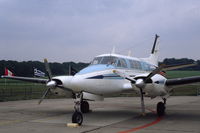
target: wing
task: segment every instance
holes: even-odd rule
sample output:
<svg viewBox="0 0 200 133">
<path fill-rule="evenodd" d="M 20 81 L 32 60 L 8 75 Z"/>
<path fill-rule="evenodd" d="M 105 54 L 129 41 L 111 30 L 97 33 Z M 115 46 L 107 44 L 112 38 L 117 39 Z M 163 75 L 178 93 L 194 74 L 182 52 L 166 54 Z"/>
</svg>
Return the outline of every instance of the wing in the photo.
<svg viewBox="0 0 200 133">
<path fill-rule="evenodd" d="M 171 86 L 182 85 L 189 84 L 193 83 L 200 82 L 200 76 L 195 76 L 191 77 L 179 78 L 171 79 L 167 79 L 165 83 L 166 86 Z"/>
<path fill-rule="evenodd" d="M 25 77 L 13 76 L 1 76 L 2 78 L 11 79 L 25 81 L 29 82 L 38 83 L 46 84 L 49 80 L 48 79 L 36 78 Z"/>
</svg>

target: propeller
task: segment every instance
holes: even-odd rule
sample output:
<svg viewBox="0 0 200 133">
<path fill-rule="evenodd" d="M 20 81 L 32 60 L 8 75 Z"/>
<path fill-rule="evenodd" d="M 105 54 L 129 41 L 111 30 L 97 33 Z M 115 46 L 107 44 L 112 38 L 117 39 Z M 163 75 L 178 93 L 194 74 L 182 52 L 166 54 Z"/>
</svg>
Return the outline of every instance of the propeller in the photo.
<svg viewBox="0 0 200 133">
<path fill-rule="evenodd" d="M 165 66 L 163 63 L 162 65 L 161 65 L 155 69 L 145 77 L 139 77 L 133 78 L 128 75 L 128 74 L 115 70 L 113 70 L 113 74 L 114 73 L 120 76 L 121 77 L 122 77 L 128 80 L 137 87 L 143 89 L 151 78 L 155 75 L 159 73 Z"/>
<path fill-rule="evenodd" d="M 133 84 L 140 89 L 141 105 L 142 115 L 145 115 L 145 111 L 144 98 L 144 94 L 143 90 L 148 82 L 151 78 L 162 70 L 165 66 L 166 65 L 161 65 L 158 67 L 150 73 L 145 77 L 141 77 L 131 78 L 128 74 L 120 72 L 121 71 L 113 70 L 113 74 L 114 73 L 128 80 Z"/>
<path fill-rule="evenodd" d="M 47 77 L 48 75 L 49 80 L 52 80 L 52 76 L 51 72 L 47 59 L 44 59 L 45 68 L 47 72 Z"/>
<path fill-rule="evenodd" d="M 47 88 L 48 87 L 44 92 L 41 98 L 38 103 L 39 104 L 40 104 L 50 91 L 51 89 L 55 88 L 57 84 L 56 81 L 52 80 L 52 76 L 51 72 L 47 59 L 44 59 L 45 68 L 47 72 L 47 77 L 48 75 L 49 80 L 46 84 Z"/>
<path fill-rule="evenodd" d="M 121 72 L 116 70 L 113 70 L 113 74 L 114 73 L 128 80 L 133 84 L 140 89 L 141 105 L 142 115 L 145 115 L 145 111 L 144 98 L 144 93 L 143 91 L 147 83 L 149 83 L 150 80 L 151 82 L 151 78 L 155 75 L 159 73 L 163 70 L 172 70 L 180 68 L 188 67 L 197 65 L 197 63 L 191 63 L 193 64 L 177 65 L 171 66 L 167 66 L 163 64 L 162 64 L 146 76 L 138 77 L 133 78 L 131 77 L 126 73 Z"/>
</svg>

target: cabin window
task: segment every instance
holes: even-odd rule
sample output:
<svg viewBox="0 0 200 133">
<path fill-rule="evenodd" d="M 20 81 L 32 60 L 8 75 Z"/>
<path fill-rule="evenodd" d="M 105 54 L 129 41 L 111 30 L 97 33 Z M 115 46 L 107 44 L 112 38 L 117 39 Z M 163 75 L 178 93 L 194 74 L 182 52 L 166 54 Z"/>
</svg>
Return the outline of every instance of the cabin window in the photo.
<svg viewBox="0 0 200 133">
<path fill-rule="evenodd" d="M 144 62 L 141 62 L 142 66 L 142 69 L 145 71 L 150 71 L 150 65 Z"/>
<path fill-rule="evenodd" d="M 141 65 L 139 61 L 131 60 L 129 60 L 130 66 L 130 68 L 137 69 L 141 69 Z"/>
<path fill-rule="evenodd" d="M 157 68 L 153 65 L 149 64 L 145 62 L 141 62 L 142 66 L 142 69 L 145 71 L 151 71 Z"/>
<path fill-rule="evenodd" d="M 127 65 L 125 60 L 121 58 L 118 58 L 117 68 L 118 67 L 128 68 L 127 67 Z"/>
<path fill-rule="evenodd" d="M 153 65 L 150 65 L 150 71 L 152 71 L 156 69 L 157 68 Z"/>
</svg>

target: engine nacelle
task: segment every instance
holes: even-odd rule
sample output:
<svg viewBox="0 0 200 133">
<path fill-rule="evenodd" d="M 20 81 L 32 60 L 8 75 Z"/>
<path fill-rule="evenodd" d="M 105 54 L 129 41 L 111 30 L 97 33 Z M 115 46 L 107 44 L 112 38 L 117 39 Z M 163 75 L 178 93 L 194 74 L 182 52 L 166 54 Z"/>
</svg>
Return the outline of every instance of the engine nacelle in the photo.
<svg viewBox="0 0 200 133">
<path fill-rule="evenodd" d="M 164 96 L 168 94 L 166 90 L 165 84 L 166 80 L 166 78 L 159 74 L 157 74 L 151 78 L 152 82 L 151 84 L 147 84 L 144 89 L 144 91 L 148 97 L 149 96 L 152 97 L 152 98 L 158 96 Z"/>
<path fill-rule="evenodd" d="M 166 78 L 159 74 L 155 74 L 157 75 L 154 75 L 148 83 L 147 82 L 143 88 L 142 87 L 144 94 L 145 92 L 145 95 L 150 97 L 153 98 L 157 96 L 164 96 L 168 94 L 168 92 L 166 90 L 165 81 L 166 83 Z M 140 93 L 140 89 L 134 84 L 132 84 L 132 85 L 134 89 L 137 93 Z M 141 79 L 139 78 L 139 76 L 137 80 Z M 143 78 L 142 76 L 141 78 Z"/>
</svg>

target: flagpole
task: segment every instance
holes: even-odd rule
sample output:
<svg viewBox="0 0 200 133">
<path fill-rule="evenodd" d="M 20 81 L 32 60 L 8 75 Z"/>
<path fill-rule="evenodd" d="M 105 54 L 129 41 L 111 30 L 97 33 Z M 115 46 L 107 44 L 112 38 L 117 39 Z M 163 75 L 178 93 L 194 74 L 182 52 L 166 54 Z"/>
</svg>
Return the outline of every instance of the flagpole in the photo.
<svg viewBox="0 0 200 133">
<path fill-rule="evenodd" d="M 6 90 L 7 81 L 6 77 L 4 81 L 5 82 L 4 86 L 6 87 L 4 89 Z"/>
<path fill-rule="evenodd" d="M 69 64 L 69 75 L 71 75 L 71 64 Z"/>
<path fill-rule="evenodd" d="M 6 91 L 6 86 L 7 82 L 6 84 L 7 80 L 5 77 L 4 84 L 5 87 L 4 88 Z M 6 68 L 3 69 L 6 71 Z M 4 75 L 6 74 L 5 72 Z"/>
</svg>

